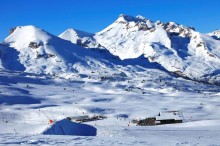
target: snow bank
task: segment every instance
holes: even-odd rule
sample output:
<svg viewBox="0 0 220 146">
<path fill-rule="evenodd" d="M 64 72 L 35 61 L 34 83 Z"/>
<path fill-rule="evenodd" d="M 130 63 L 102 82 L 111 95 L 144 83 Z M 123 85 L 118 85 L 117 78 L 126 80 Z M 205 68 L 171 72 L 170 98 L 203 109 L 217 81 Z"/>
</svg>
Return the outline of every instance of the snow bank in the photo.
<svg viewBox="0 0 220 146">
<path fill-rule="evenodd" d="M 43 134 L 48 135 L 68 135 L 85 136 L 96 136 L 97 132 L 96 128 L 92 126 L 84 124 L 75 123 L 70 121 L 66 119 L 63 119 L 63 120 L 55 122 L 52 126 L 45 131 L 44 130 Z"/>
</svg>

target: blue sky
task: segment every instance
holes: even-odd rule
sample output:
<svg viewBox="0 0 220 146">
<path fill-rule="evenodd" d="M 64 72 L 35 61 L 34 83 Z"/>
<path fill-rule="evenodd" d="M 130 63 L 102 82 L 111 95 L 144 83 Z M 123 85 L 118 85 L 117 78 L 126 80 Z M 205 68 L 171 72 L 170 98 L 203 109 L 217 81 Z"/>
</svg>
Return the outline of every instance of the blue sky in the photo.
<svg viewBox="0 0 220 146">
<path fill-rule="evenodd" d="M 68 28 L 74 28 L 90 32 L 98 32 L 115 21 L 120 14 L 126 14 L 134 16 L 141 15 L 154 21 L 159 20 L 163 22 L 173 21 L 182 24 L 195 27 L 199 32 L 209 32 L 219 28 L 220 30 L 220 15 L 219 10 L 220 4 L 220 0 L 0 0 L 0 40 L 2 40 L 8 35 L 10 28 L 23 25 L 35 25 L 48 31 L 55 35 L 59 34 Z"/>
</svg>

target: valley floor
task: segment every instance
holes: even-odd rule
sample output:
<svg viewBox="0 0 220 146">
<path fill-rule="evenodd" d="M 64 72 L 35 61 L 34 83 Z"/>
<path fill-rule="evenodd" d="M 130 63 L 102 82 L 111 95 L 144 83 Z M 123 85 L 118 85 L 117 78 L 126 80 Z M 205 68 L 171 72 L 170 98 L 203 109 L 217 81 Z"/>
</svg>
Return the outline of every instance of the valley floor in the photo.
<svg viewBox="0 0 220 146">
<path fill-rule="evenodd" d="M 220 87 L 209 85 L 174 77 L 161 71 L 152 69 L 137 72 L 127 77 L 114 77 L 103 80 L 102 75 L 78 75 L 69 80 L 56 77 L 52 78 L 46 75 L 39 75 L 28 73 L 7 71 L 3 70 L 0 71 L 0 145 L 98 145 L 196 145 L 220 145 Z M 184 123 L 145 127 L 141 127 L 131 123 L 132 119 L 142 119 L 148 117 L 157 115 L 160 111 L 169 111 L 172 110 L 182 110 L 184 117 Z M 83 123 L 82 127 L 70 121 L 64 120 L 67 117 L 80 115 L 106 115 L 107 119 Z M 94 132 L 94 136 L 88 136 L 89 132 L 84 131 Z M 54 120 L 53 124 L 49 124 L 49 119 Z M 81 130 L 81 135 L 76 132 Z"/>
</svg>

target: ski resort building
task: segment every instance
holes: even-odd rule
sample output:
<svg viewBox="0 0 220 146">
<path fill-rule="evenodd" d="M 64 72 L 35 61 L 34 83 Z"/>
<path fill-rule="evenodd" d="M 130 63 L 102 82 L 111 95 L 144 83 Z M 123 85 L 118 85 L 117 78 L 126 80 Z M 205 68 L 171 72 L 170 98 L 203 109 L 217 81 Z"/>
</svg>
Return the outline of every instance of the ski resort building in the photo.
<svg viewBox="0 0 220 146">
<path fill-rule="evenodd" d="M 178 123 L 182 123 L 183 117 L 182 112 L 180 111 L 164 111 L 166 112 L 161 112 L 157 115 L 159 116 L 156 116 L 156 121 L 155 121 L 157 125 L 164 124 L 169 124 Z"/>
<path fill-rule="evenodd" d="M 138 121 L 137 125 L 142 126 L 151 126 L 156 125 L 169 124 L 182 123 L 183 121 L 183 115 L 181 111 L 163 111 L 165 112 L 160 112 L 157 116 L 153 117 L 151 117 L 141 120 Z"/>
</svg>

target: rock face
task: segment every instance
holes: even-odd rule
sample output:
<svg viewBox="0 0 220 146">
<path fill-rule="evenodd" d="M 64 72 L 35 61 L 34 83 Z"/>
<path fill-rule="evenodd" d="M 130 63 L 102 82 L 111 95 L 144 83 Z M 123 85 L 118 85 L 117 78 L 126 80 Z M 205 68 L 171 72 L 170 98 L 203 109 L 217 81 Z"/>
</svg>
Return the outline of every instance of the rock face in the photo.
<svg viewBox="0 0 220 146">
<path fill-rule="evenodd" d="M 43 45 L 43 43 L 41 42 L 30 42 L 28 47 L 35 49 L 36 49 Z"/>
<path fill-rule="evenodd" d="M 13 27 L 15 28 L 10 29 L 9 34 L 10 35 L 15 31 L 17 27 Z"/>
</svg>

